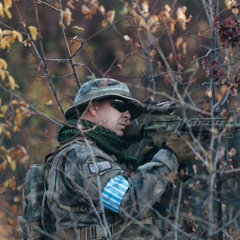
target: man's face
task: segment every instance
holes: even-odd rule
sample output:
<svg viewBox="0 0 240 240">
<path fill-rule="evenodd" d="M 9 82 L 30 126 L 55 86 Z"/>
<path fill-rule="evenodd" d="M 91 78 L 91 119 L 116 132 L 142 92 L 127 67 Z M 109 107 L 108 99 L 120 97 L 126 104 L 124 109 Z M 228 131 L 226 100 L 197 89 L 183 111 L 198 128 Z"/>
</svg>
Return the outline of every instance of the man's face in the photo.
<svg viewBox="0 0 240 240">
<path fill-rule="evenodd" d="M 96 119 L 96 123 L 114 132 L 119 137 L 123 136 L 123 133 L 125 129 L 129 124 L 130 126 L 131 115 L 128 109 L 127 103 L 122 100 L 114 99 L 110 100 L 109 98 L 108 100 L 100 101 L 96 103 L 97 110 Z"/>
</svg>

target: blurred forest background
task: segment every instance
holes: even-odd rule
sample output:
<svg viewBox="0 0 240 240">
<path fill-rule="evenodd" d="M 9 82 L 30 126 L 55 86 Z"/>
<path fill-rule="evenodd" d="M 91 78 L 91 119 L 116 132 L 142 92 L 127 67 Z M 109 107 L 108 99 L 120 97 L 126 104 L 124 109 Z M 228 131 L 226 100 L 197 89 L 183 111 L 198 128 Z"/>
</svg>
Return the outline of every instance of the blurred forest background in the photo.
<svg viewBox="0 0 240 240">
<path fill-rule="evenodd" d="M 176 114 L 183 118 L 207 116 L 213 118 L 218 114 L 226 119 L 238 120 L 240 68 L 239 61 L 240 27 L 239 15 L 240 1 L 228 0 L 84 0 L 0 0 L 0 7 L 0 200 L 0 239 L 21 239 L 17 225 L 17 216 L 21 215 L 21 194 L 25 175 L 31 164 L 43 162 L 45 156 L 57 147 L 56 132 L 64 122 L 63 111 L 72 104 L 75 95 L 81 85 L 88 80 L 97 77 L 111 77 L 126 83 L 135 97 L 144 102 L 150 97 L 154 97 L 158 101 L 175 101 L 177 105 Z M 176 180 L 177 187 L 172 218 L 162 220 L 163 231 L 173 227 L 192 239 L 240 239 L 239 177 L 240 135 L 236 131 L 230 139 L 220 132 L 213 132 L 206 146 L 198 142 L 194 146 L 197 155 L 194 164 L 195 177 L 183 183 Z M 145 123 L 146 116 L 139 118 L 139 123 Z M 231 115 L 232 108 L 235 115 Z"/>
</svg>

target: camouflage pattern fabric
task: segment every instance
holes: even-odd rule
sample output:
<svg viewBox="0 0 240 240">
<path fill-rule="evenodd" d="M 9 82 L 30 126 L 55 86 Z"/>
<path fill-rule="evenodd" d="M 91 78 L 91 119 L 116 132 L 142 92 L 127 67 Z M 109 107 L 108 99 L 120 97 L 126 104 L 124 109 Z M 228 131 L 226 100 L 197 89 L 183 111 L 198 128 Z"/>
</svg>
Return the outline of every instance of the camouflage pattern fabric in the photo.
<svg viewBox="0 0 240 240">
<path fill-rule="evenodd" d="M 48 171 L 47 184 L 48 182 L 47 201 L 50 210 L 54 213 L 56 220 L 56 227 L 61 233 L 65 229 L 76 229 L 92 225 L 110 226 L 117 223 L 122 223 L 123 230 L 126 223 L 135 219 L 141 219 L 151 209 L 153 205 L 158 205 L 158 209 L 164 213 L 166 210 L 166 204 L 161 204 L 161 196 L 168 190 L 173 188 L 166 175 L 171 172 L 176 174 L 179 164 L 174 154 L 167 150 L 163 149 L 156 153 L 151 161 L 137 168 L 136 173 L 131 177 L 127 170 L 113 157 L 108 155 L 97 147 L 92 142 L 86 141 L 77 141 L 59 152 L 54 158 Z M 111 179 L 117 176 L 121 176 L 128 181 L 129 187 L 123 197 L 121 203 L 118 214 L 108 210 L 104 209 L 101 199 L 102 192 Z M 171 201 L 171 194 L 167 193 L 163 203 Z M 148 232 L 148 239 L 155 239 L 150 237 Z"/>
</svg>

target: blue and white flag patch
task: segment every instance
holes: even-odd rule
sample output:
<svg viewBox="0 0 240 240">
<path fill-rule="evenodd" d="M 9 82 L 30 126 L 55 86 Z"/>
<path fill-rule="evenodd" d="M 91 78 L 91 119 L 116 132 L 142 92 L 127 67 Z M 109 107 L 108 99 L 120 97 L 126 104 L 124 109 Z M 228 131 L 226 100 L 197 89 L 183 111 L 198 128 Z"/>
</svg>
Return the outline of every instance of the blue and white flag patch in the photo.
<svg viewBox="0 0 240 240">
<path fill-rule="evenodd" d="M 109 181 L 105 187 L 102 194 L 102 201 L 105 208 L 114 212 L 118 213 L 123 198 L 130 185 L 128 181 L 123 176 L 119 175 Z"/>
<path fill-rule="evenodd" d="M 92 163 L 88 165 L 89 167 L 90 172 L 94 174 L 97 174 L 98 173 L 112 168 L 111 163 L 108 161 L 104 161 L 102 162 L 97 162 L 94 164 Z"/>
</svg>

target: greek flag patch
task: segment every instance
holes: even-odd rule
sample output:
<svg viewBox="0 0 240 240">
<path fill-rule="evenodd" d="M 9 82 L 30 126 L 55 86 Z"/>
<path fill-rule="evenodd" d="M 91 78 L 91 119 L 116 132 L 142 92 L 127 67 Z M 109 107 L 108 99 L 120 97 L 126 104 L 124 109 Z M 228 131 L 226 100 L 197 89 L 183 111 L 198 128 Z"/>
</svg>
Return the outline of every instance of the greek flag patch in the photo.
<svg viewBox="0 0 240 240">
<path fill-rule="evenodd" d="M 102 196 L 102 201 L 105 208 L 114 212 L 117 213 L 119 212 L 120 205 L 125 194 L 129 187 L 129 183 L 123 176 L 119 175 L 109 181 L 103 191 Z"/>
</svg>

